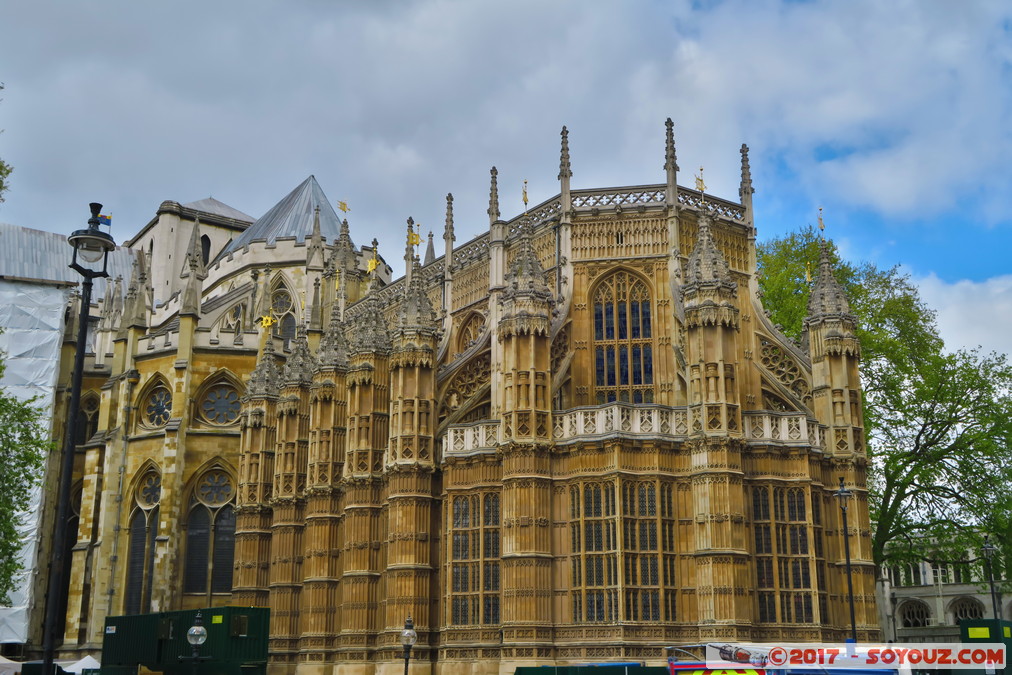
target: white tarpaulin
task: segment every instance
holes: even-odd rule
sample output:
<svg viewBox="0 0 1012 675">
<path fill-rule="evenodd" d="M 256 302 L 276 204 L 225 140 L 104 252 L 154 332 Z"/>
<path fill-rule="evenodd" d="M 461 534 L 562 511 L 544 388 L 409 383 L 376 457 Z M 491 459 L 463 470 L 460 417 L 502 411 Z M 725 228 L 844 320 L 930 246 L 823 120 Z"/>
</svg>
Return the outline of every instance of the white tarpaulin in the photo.
<svg viewBox="0 0 1012 675">
<path fill-rule="evenodd" d="M 64 312 L 69 293 L 69 289 L 39 284 L 0 280 L 0 348 L 4 353 L 6 370 L 0 384 L 7 393 L 23 400 L 38 396 L 38 405 L 46 411 L 46 420 L 50 419 L 58 373 L 59 359 L 63 333 Z M 32 601 L 32 581 L 37 569 L 37 556 L 42 493 L 40 484 L 34 491 L 19 529 L 22 543 L 20 558 L 24 570 L 19 583 L 9 597 L 13 603 L 8 607 L 0 607 L 0 642 L 25 643 L 28 638 L 28 616 Z"/>
</svg>

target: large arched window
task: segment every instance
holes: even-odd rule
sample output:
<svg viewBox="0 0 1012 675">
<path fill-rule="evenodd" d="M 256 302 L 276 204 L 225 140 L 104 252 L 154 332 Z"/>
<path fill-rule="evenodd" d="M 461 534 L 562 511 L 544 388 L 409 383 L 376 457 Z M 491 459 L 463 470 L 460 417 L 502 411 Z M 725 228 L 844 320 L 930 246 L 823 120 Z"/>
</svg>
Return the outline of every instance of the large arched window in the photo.
<svg viewBox="0 0 1012 675">
<path fill-rule="evenodd" d="M 910 628 L 927 627 L 930 622 L 930 609 L 926 604 L 918 600 L 908 600 L 899 609 L 900 620 L 903 628 Z"/>
<path fill-rule="evenodd" d="M 954 623 L 958 625 L 962 620 L 976 620 L 984 618 L 984 610 L 983 606 L 978 600 L 967 597 L 962 597 L 957 599 L 952 603 L 951 608 Z"/>
<path fill-rule="evenodd" d="M 653 403 L 652 307 L 650 293 L 645 282 L 625 271 L 619 271 L 603 279 L 594 292 L 594 332 L 595 394 L 597 403 L 616 401 L 639 403 Z"/>
<path fill-rule="evenodd" d="M 124 614 L 138 614 L 150 611 L 150 607 L 155 551 L 155 542 L 158 531 L 159 507 L 161 482 L 159 473 L 152 468 L 146 471 L 139 482 L 134 492 L 135 507 L 129 521 L 125 600 Z"/>
<path fill-rule="evenodd" d="M 496 492 L 453 497 L 450 521 L 451 560 L 450 579 L 450 624 L 455 625 L 498 625 L 500 620 L 500 497 Z"/>
<path fill-rule="evenodd" d="M 206 472 L 199 478 L 191 496 L 186 529 L 186 545 L 183 588 L 184 592 L 206 596 L 210 602 L 210 595 L 216 593 L 231 593 L 232 587 L 235 529 L 235 516 L 233 503 L 235 492 L 231 476 L 219 467 Z"/>
</svg>

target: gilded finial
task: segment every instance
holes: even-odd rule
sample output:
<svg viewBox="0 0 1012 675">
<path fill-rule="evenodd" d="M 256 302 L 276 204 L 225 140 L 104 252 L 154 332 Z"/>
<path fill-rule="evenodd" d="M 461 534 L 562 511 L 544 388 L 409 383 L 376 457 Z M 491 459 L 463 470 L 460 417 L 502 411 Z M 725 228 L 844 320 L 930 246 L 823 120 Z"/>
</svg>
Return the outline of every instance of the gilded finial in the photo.
<svg viewBox="0 0 1012 675">
<path fill-rule="evenodd" d="M 346 212 L 350 211 L 346 201 L 339 201 L 337 202 L 338 206 L 338 209 L 342 211 L 344 213 L 348 213 Z"/>
<path fill-rule="evenodd" d="M 524 210 L 525 216 L 527 213 L 528 200 L 528 196 L 527 189 L 528 182 L 526 179 L 523 181 L 522 194 L 522 199 L 524 206 Z"/>
<path fill-rule="evenodd" d="M 277 321 L 272 315 L 272 314 L 269 310 L 268 314 L 261 316 L 258 321 L 262 328 L 269 328 L 274 325 Z"/>
<path fill-rule="evenodd" d="M 805 281 L 809 283 L 812 281 L 810 261 L 805 261 Z"/>
<path fill-rule="evenodd" d="M 824 239 L 824 235 L 825 225 L 823 219 L 823 207 L 819 205 L 818 225 L 821 235 Z"/>
<path fill-rule="evenodd" d="M 374 238 L 372 241 L 373 250 L 373 254 L 372 258 L 368 261 L 367 266 L 367 272 L 372 273 L 377 269 L 379 265 L 378 254 L 378 240 Z"/>
<path fill-rule="evenodd" d="M 413 230 L 414 222 L 412 217 L 407 218 L 407 242 L 409 246 L 414 246 L 421 243 L 421 238 L 419 234 Z"/>
<path fill-rule="evenodd" d="M 705 193 L 706 187 L 705 183 L 703 179 L 703 173 L 704 169 L 703 166 L 700 166 L 698 175 L 695 175 L 695 183 L 696 189 L 700 192 L 705 201 Z"/>
</svg>

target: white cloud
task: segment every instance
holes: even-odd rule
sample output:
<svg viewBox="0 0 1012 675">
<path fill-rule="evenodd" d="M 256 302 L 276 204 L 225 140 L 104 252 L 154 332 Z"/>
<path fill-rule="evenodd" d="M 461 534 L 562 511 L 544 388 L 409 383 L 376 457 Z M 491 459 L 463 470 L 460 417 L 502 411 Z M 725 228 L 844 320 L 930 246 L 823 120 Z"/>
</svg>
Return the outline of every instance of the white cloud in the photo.
<svg viewBox="0 0 1012 675">
<path fill-rule="evenodd" d="M 993 351 L 1012 355 L 1012 275 L 999 276 L 979 282 L 964 280 L 948 284 L 933 274 L 926 277 L 913 280 L 919 287 L 921 298 L 937 313 L 937 320 L 941 335 L 949 349 L 982 347 L 985 352 Z"/>
</svg>

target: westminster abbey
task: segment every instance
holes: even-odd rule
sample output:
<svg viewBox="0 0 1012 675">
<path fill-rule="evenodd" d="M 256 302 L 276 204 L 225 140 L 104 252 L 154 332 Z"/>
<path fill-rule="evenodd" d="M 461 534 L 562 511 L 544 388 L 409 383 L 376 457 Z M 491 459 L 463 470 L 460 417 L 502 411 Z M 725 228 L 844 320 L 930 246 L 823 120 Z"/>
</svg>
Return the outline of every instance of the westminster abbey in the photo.
<svg viewBox="0 0 1012 675">
<path fill-rule="evenodd" d="M 624 661 L 664 664 L 667 646 L 746 641 L 842 641 L 850 632 L 843 537 L 850 537 L 857 630 L 862 640 L 878 636 L 866 493 L 866 466 L 855 320 L 825 252 L 815 274 L 802 345 L 788 339 L 769 321 L 758 292 L 752 179 L 745 145 L 737 200 L 679 186 L 673 126 L 667 121 L 663 183 L 574 190 L 567 132 L 563 127 L 558 195 L 517 215 L 500 213 L 496 169 L 491 170 L 487 231 L 464 243 L 456 242 L 452 195 L 448 195 L 441 247 L 406 224 L 405 276 L 394 279 L 375 242 L 355 244 L 352 231 L 311 176 L 257 220 L 211 198 L 187 204 L 170 201 L 127 244 L 136 254 L 132 278 L 109 285 L 89 347 L 74 490 L 74 525 L 63 646 L 66 653 L 100 650 L 105 616 L 224 605 L 270 606 L 271 675 L 392 675 L 404 667 L 399 632 L 410 615 L 419 634 L 410 665 L 415 675 L 492 675 L 526 665 Z M 853 494 L 847 533 L 833 493 L 841 477 Z M 73 354 L 75 328 L 68 327 L 64 354 Z"/>
</svg>

